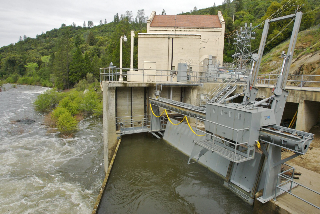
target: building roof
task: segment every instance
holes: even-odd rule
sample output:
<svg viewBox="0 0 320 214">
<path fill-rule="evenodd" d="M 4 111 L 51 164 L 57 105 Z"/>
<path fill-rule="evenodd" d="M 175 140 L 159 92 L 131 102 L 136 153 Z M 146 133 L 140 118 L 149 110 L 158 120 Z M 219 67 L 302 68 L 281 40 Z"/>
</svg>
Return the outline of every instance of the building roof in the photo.
<svg viewBox="0 0 320 214">
<path fill-rule="evenodd" d="M 150 27 L 171 27 L 190 28 L 222 28 L 218 15 L 155 15 L 150 25 Z"/>
</svg>

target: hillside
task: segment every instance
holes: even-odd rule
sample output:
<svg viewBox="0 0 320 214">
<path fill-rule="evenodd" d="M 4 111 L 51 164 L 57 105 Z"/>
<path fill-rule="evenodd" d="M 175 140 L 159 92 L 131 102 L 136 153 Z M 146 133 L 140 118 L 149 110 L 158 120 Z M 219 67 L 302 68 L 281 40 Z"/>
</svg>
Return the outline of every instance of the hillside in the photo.
<svg viewBox="0 0 320 214">
<path fill-rule="evenodd" d="M 124 35 L 128 35 L 128 42 L 123 44 L 123 67 L 129 67 L 130 63 L 130 31 L 134 30 L 136 34 L 142 32 L 146 32 L 146 23 L 138 20 L 134 21 L 130 21 L 125 17 L 119 18 L 117 13 L 113 22 L 92 27 L 84 27 L 68 26 L 62 25 L 59 29 L 55 29 L 39 35 L 35 38 L 26 38 L 14 44 L 0 48 L 0 79 L 4 79 L 9 83 L 13 83 L 48 86 L 50 87 L 54 86 L 60 89 L 72 88 L 76 83 L 86 77 L 87 73 L 92 73 L 95 78 L 99 80 L 99 68 L 108 66 L 111 61 L 119 68 L 120 46 L 120 37 Z M 137 35 L 135 39 L 134 57 L 137 58 Z"/>
<path fill-rule="evenodd" d="M 299 32 L 298 39 L 297 41 L 292 63 L 290 70 L 290 75 L 320 75 L 320 24 L 309 29 Z M 290 41 L 289 40 L 274 48 L 268 53 L 263 57 L 260 69 L 260 74 L 278 74 L 282 63 L 282 58 L 280 58 L 282 51 L 287 51 L 288 47 Z M 315 86 L 319 87 L 319 83 L 306 83 L 306 86 Z M 309 80 L 320 81 L 320 76 L 318 77 L 309 78 Z M 294 78 L 289 76 L 289 80 Z M 299 83 L 293 84 L 291 85 L 296 85 Z"/>
</svg>

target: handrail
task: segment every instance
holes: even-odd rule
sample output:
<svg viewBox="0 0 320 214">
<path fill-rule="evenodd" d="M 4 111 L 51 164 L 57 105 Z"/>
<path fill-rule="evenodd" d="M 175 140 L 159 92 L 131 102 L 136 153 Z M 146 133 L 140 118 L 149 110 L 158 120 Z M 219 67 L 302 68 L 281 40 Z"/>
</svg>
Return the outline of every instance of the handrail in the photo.
<svg viewBox="0 0 320 214">
<path fill-rule="evenodd" d="M 220 82 L 225 83 L 225 81 L 240 80 L 245 80 L 246 76 L 238 74 L 228 73 L 224 73 L 218 72 L 209 79 L 201 74 L 208 74 L 205 72 L 187 71 L 187 79 L 178 79 L 178 71 L 174 70 L 166 70 L 144 69 L 135 69 L 131 70 L 128 68 L 122 68 L 122 75 L 125 81 L 132 82 L 169 82 L 192 83 L 197 83 L 197 84 L 205 82 Z M 108 67 L 106 68 L 100 68 L 100 84 L 103 81 L 114 82 L 118 82 L 120 79 L 120 69 L 115 67 Z"/>
<path fill-rule="evenodd" d="M 304 75 L 289 75 L 287 82 L 287 86 L 289 82 L 290 83 L 298 83 L 296 84 L 300 87 L 309 87 L 305 85 L 307 84 L 305 83 L 319 83 L 319 87 L 320 85 L 320 81 L 310 80 L 318 77 L 320 78 L 320 75 L 306 75 L 302 74 Z M 259 83 L 260 84 L 271 85 L 275 85 L 275 82 L 276 84 L 278 74 L 262 74 L 264 75 L 259 75 L 257 80 Z"/>
<path fill-rule="evenodd" d="M 296 195 L 292 193 L 293 184 L 297 185 L 295 186 L 300 186 L 318 195 L 320 195 L 320 193 L 312 189 L 294 181 L 293 179 L 294 173 L 294 167 L 290 166 L 291 165 L 283 164 L 289 167 L 290 168 L 278 174 L 277 183 L 276 187 L 274 188 L 277 190 L 277 188 L 295 197 L 312 206 L 318 209 L 320 209 L 320 206 L 318 206 Z M 289 190 L 282 188 L 282 186 L 290 182 L 291 184 Z M 292 170 L 292 176 L 290 177 L 284 174 L 290 171 Z M 275 192 L 274 201 L 276 201 L 277 196 L 277 192 L 276 190 Z M 282 182 L 279 182 L 280 178 L 286 179 Z"/>
</svg>

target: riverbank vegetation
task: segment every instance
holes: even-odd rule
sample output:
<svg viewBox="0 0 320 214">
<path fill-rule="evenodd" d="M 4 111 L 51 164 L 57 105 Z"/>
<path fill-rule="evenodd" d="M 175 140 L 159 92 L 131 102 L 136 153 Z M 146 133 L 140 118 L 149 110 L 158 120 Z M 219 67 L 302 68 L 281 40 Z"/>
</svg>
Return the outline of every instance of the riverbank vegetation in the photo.
<svg viewBox="0 0 320 214">
<path fill-rule="evenodd" d="M 65 136 L 69 136 L 77 131 L 78 121 L 85 117 L 102 117 L 102 93 L 100 90 L 100 86 L 97 80 L 89 81 L 92 80 L 92 74 L 87 74 L 87 78 L 81 81 L 75 85 L 74 89 L 69 90 L 64 92 L 60 92 L 55 88 L 49 90 L 42 94 L 38 96 L 34 103 L 35 109 L 39 112 L 46 114 L 46 125 L 57 128 L 60 133 Z"/>
</svg>

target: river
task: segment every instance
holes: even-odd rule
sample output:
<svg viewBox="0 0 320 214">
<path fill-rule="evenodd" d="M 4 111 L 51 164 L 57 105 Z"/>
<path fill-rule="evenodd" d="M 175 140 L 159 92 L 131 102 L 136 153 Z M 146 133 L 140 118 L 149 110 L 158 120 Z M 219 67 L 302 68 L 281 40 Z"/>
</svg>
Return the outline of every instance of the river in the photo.
<svg viewBox="0 0 320 214">
<path fill-rule="evenodd" d="M 56 132 L 48 132 L 48 128 L 43 124 L 44 116 L 34 111 L 32 104 L 38 95 L 44 92 L 47 88 L 32 86 L 19 86 L 5 85 L 0 93 L 0 213 L 75 213 L 84 214 L 91 213 L 104 177 L 103 158 L 102 119 L 89 118 L 82 120 L 79 124 L 79 129 L 74 138 L 65 139 L 60 137 Z M 223 180 L 218 176 L 201 165 L 195 163 L 187 165 L 188 157 L 183 154 L 162 140 L 157 139 L 150 135 L 140 135 L 124 135 L 100 206 L 97 213 L 252 213 L 252 208 L 229 190 L 223 187 Z"/>
<path fill-rule="evenodd" d="M 34 111 L 32 103 L 40 93 L 43 93 L 47 88 L 32 86 L 19 86 L 13 87 L 9 85 L 4 85 L 3 90 L 0 94 L 0 203 L 0 213 L 86 213 L 91 213 L 97 196 L 104 177 L 103 162 L 102 120 L 89 118 L 84 120 L 79 123 L 79 129 L 74 138 L 66 139 L 60 138 L 58 133 L 49 133 L 47 128 L 43 124 L 43 115 L 39 114 Z"/>
</svg>

